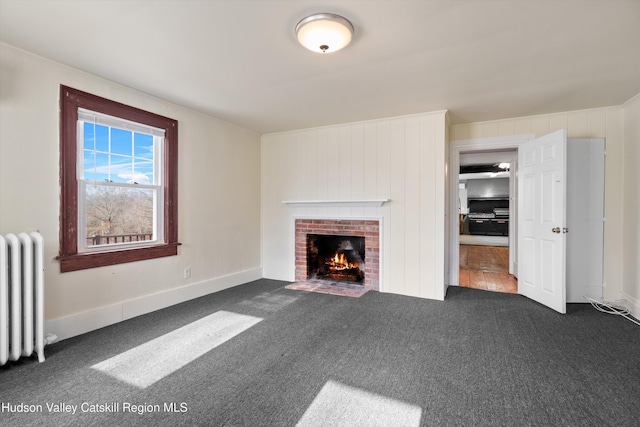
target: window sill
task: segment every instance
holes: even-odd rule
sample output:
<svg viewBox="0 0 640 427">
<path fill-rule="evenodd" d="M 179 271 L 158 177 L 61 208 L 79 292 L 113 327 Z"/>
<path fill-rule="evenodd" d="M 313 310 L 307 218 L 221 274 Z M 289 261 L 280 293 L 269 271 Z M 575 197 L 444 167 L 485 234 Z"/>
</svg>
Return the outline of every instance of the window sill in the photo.
<svg viewBox="0 0 640 427">
<path fill-rule="evenodd" d="M 56 258 L 60 263 L 60 272 L 62 273 L 80 270 L 107 266 L 158 258 L 177 255 L 177 248 L 180 244 L 177 243 L 173 244 L 168 244 L 129 249 L 111 251 L 86 253 L 70 255 L 65 256 L 61 255 Z"/>
</svg>

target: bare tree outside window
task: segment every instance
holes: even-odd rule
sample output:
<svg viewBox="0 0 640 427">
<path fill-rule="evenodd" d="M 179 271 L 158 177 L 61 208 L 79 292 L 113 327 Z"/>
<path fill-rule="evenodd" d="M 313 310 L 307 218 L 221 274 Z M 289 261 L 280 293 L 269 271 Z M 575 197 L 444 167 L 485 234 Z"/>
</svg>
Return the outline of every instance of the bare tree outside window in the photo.
<svg viewBox="0 0 640 427">
<path fill-rule="evenodd" d="M 88 247 L 114 243 L 120 243 L 152 240 L 153 234 L 153 219 L 154 213 L 153 202 L 153 191 L 144 189 L 127 189 L 119 187 L 89 186 L 86 193 L 86 234 Z"/>
</svg>

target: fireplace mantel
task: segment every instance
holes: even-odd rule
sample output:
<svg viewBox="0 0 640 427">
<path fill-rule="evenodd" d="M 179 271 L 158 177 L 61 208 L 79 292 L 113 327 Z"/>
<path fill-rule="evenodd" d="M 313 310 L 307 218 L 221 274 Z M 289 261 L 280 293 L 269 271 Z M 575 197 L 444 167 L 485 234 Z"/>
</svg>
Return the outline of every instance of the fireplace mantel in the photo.
<svg viewBox="0 0 640 427">
<path fill-rule="evenodd" d="M 288 206 L 295 207 L 379 207 L 391 200 L 389 199 L 369 199 L 363 200 L 360 199 L 356 200 L 310 200 L 288 201 L 283 201 L 282 203 Z"/>
</svg>

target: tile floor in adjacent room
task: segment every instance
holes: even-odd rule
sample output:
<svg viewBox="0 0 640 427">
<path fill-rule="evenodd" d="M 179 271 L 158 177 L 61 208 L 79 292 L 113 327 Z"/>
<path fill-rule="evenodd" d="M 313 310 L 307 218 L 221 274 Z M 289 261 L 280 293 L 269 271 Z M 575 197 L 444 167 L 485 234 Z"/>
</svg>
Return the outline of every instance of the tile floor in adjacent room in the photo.
<svg viewBox="0 0 640 427">
<path fill-rule="evenodd" d="M 509 256 L 509 247 L 482 246 L 460 245 L 460 258 L 459 281 L 459 286 L 496 292 L 513 293 L 517 293 L 517 279 L 508 272 Z"/>
</svg>

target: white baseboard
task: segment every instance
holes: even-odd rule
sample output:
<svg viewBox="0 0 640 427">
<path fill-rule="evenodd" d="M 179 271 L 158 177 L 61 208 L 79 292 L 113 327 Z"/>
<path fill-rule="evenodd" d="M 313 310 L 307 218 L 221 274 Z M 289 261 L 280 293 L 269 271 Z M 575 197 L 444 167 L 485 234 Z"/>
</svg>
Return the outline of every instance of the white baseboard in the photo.
<svg viewBox="0 0 640 427">
<path fill-rule="evenodd" d="M 148 313 L 180 303 L 262 278 L 262 268 L 257 268 L 175 288 L 154 294 L 144 296 L 80 313 L 46 321 L 44 326 L 45 334 L 56 334 L 58 341 L 79 335 L 144 314 Z"/>
<path fill-rule="evenodd" d="M 623 292 L 621 292 L 621 299 L 625 299 L 625 305 L 629 310 L 632 316 L 636 318 L 636 319 L 640 319 L 640 301 L 634 298 Z"/>
</svg>

